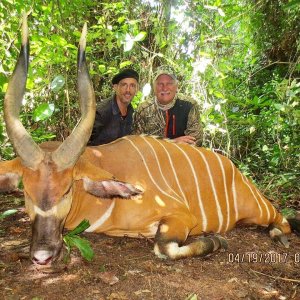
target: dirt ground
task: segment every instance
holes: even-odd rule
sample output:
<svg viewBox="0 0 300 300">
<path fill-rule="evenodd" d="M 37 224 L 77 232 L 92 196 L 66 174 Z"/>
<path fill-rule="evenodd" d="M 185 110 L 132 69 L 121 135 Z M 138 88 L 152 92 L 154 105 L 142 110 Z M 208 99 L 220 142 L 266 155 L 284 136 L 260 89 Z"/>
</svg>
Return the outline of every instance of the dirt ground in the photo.
<svg viewBox="0 0 300 300">
<path fill-rule="evenodd" d="M 177 261 L 163 260 L 156 258 L 152 250 L 153 242 L 148 239 L 114 238 L 96 234 L 83 234 L 91 242 L 96 256 L 92 262 L 85 261 L 78 252 L 74 251 L 69 263 L 60 263 L 49 268 L 33 266 L 28 257 L 31 232 L 29 220 L 23 209 L 23 197 L 8 196 L 0 196 L 0 212 L 13 208 L 19 208 L 17 213 L 0 221 L 0 299 L 79 299 L 83 300 L 92 299 L 102 300 L 125 299 L 135 299 L 216 300 L 247 299 L 251 300 L 260 299 L 300 299 L 300 238 L 293 233 L 289 238 L 291 246 L 287 249 L 273 243 L 270 239 L 266 229 L 251 227 L 237 228 L 224 236 L 228 241 L 229 247 L 228 251 L 219 251 L 206 258 L 190 258 Z"/>
</svg>

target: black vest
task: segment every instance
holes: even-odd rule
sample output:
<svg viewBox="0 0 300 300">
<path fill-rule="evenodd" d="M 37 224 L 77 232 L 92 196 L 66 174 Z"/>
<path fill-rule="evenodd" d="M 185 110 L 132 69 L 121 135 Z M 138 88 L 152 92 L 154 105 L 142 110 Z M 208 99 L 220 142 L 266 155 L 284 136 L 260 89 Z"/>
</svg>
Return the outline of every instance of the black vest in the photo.
<svg viewBox="0 0 300 300">
<path fill-rule="evenodd" d="M 170 109 L 164 112 L 164 117 L 166 122 L 165 133 L 165 137 L 172 139 L 185 135 L 184 131 L 185 131 L 187 127 L 188 117 L 190 111 L 193 105 L 191 102 L 178 99 L 177 98 L 175 105 Z"/>
</svg>

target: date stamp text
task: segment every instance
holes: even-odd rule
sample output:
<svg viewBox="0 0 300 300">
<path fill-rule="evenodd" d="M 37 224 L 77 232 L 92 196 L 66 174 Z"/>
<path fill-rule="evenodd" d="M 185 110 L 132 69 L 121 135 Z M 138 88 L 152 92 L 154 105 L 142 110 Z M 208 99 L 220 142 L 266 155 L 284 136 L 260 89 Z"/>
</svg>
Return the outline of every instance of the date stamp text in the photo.
<svg viewBox="0 0 300 300">
<path fill-rule="evenodd" d="M 267 252 L 247 252 L 243 253 L 228 253 L 228 262 L 231 263 L 264 263 L 268 264 L 279 263 L 284 263 L 291 262 L 296 264 L 300 263 L 300 253 L 290 254 L 292 253 L 287 253 Z"/>
</svg>

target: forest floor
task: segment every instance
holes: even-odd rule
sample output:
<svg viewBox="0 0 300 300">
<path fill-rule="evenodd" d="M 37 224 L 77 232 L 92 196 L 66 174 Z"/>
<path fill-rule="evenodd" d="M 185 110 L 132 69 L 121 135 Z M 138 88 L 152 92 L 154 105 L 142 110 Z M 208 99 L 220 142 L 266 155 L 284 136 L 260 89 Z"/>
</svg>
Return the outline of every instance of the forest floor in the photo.
<svg viewBox="0 0 300 300">
<path fill-rule="evenodd" d="M 24 212 L 23 205 L 23 197 L 7 196 L 0 197 L 0 212 L 13 208 L 18 208 L 18 212 L 0 221 L 0 299 L 32 299 L 36 300 L 45 299 L 78 299 L 82 300 L 95 299 L 99 300 L 148 299 L 162 300 L 167 299 L 189 300 L 274 299 L 300 299 L 300 238 L 294 234 L 289 235 L 290 248 L 286 249 L 272 242 L 269 237 L 266 229 L 254 227 L 239 227 L 224 235 L 228 242 L 229 246 L 228 251 L 218 251 L 209 257 L 184 259 L 176 261 L 157 259 L 152 251 L 153 241 L 148 239 L 114 238 L 99 234 L 82 234 L 91 242 L 95 255 L 92 262 L 85 261 L 77 251 L 73 252 L 68 263 L 59 263 L 50 267 L 38 267 L 32 264 L 29 259 L 29 244 L 31 233 L 29 218 Z"/>
</svg>

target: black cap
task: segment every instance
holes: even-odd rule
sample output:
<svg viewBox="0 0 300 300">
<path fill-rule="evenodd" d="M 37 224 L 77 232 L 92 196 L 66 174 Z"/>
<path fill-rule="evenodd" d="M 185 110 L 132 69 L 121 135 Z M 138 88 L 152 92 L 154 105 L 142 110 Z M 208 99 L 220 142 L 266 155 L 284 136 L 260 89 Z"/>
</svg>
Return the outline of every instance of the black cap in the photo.
<svg viewBox="0 0 300 300">
<path fill-rule="evenodd" d="M 119 73 L 115 75 L 112 79 L 112 84 L 118 84 L 122 79 L 129 78 L 133 78 L 139 81 L 139 76 L 137 72 L 135 70 L 131 69 L 124 69 Z"/>
</svg>

